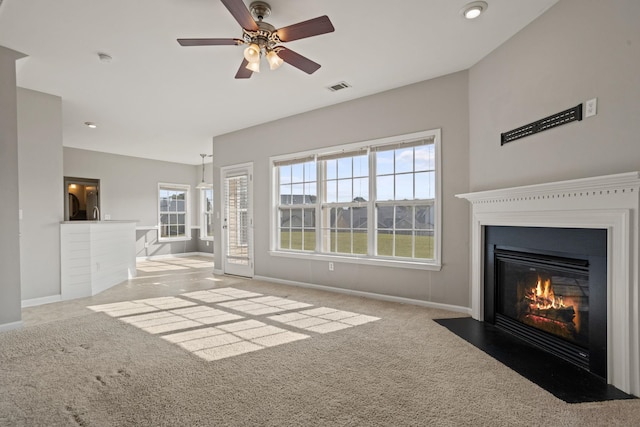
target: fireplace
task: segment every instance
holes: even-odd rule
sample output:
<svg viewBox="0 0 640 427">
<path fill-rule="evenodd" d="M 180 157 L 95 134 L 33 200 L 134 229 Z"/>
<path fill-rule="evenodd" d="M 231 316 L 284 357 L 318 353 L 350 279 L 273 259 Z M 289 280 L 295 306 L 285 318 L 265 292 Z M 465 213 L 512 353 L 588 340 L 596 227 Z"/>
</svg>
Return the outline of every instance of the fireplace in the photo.
<svg viewBox="0 0 640 427">
<path fill-rule="evenodd" d="M 606 337 L 607 327 L 606 268 L 607 234 L 605 229 L 568 229 L 564 228 L 491 226 L 485 228 L 485 320 L 548 352 L 565 359 L 605 379 L 607 371 Z"/>
<path fill-rule="evenodd" d="M 487 254 L 486 232 L 494 227 L 578 229 L 606 230 L 606 289 L 591 288 L 594 259 L 587 257 L 589 265 L 589 369 L 599 373 L 610 384 L 627 393 L 640 397 L 640 171 L 618 174 L 489 190 L 456 195 L 471 202 L 471 316 L 478 321 L 496 321 L 486 317 L 488 312 L 486 304 L 496 299 L 487 297 L 486 292 L 495 292 L 485 286 L 487 275 L 486 257 L 495 260 L 495 254 Z M 522 252 L 521 249 L 544 255 L 551 255 L 572 260 L 585 260 L 585 255 L 576 250 L 563 248 L 564 241 L 560 237 L 548 248 L 539 247 L 535 244 L 494 244 L 499 248 Z M 605 368 L 592 368 L 603 352 L 593 351 L 595 339 L 606 342 Z M 594 316 L 605 316 L 607 325 L 605 332 L 593 332 Z M 604 300 L 605 308 L 594 312 L 593 303 Z M 528 241 L 537 241 L 536 233 Z"/>
</svg>

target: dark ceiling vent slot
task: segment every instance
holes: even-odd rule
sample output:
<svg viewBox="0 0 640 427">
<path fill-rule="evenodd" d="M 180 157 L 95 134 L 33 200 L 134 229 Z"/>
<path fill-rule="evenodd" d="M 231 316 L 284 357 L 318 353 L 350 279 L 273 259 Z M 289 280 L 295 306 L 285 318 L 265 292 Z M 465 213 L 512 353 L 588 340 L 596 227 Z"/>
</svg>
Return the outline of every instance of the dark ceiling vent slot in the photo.
<svg viewBox="0 0 640 427">
<path fill-rule="evenodd" d="M 340 82 L 340 83 L 335 84 L 328 87 L 329 90 L 333 92 L 334 92 L 345 89 L 351 87 L 348 83 L 344 82 Z"/>
</svg>

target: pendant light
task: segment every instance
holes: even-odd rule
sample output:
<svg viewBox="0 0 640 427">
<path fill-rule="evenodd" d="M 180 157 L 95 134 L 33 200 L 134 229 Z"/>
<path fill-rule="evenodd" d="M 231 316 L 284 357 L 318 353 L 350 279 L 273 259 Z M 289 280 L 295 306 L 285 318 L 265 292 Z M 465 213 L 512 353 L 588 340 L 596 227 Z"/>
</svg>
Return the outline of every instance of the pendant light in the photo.
<svg viewBox="0 0 640 427">
<path fill-rule="evenodd" d="M 202 180 L 196 187 L 196 189 L 205 189 L 210 188 L 210 185 L 205 182 L 205 176 L 204 178 L 205 171 L 204 160 L 206 156 L 207 158 L 207 154 L 199 154 L 202 158 Z"/>
</svg>

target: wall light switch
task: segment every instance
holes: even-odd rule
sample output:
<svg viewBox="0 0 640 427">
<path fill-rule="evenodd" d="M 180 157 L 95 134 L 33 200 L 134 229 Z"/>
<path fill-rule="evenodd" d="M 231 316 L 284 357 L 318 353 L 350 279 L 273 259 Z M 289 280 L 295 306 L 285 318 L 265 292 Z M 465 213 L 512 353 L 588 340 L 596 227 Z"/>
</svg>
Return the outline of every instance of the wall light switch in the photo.
<svg viewBox="0 0 640 427">
<path fill-rule="evenodd" d="M 22 220 L 23 218 L 23 211 L 24 210 L 20 209 L 19 208 L 18 213 L 19 220 Z"/>
<path fill-rule="evenodd" d="M 589 117 L 594 116 L 597 114 L 597 98 L 593 98 L 593 99 L 588 100 L 585 105 L 585 117 Z"/>
</svg>

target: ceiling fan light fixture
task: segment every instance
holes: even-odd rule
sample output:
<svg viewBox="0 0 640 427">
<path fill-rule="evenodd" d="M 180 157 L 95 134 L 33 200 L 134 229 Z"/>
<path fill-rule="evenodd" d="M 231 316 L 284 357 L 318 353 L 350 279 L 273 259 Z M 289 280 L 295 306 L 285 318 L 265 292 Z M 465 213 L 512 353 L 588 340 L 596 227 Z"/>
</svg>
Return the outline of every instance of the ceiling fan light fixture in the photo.
<svg viewBox="0 0 640 427">
<path fill-rule="evenodd" d="M 483 12 L 487 10 L 488 6 L 487 2 L 481 1 L 475 1 L 465 5 L 461 11 L 461 13 L 465 18 L 470 20 L 479 17 Z"/>
<path fill-rule="evenodd" d="M 248 69 L 252 71 L 253 72 L 260 72 L 260 65 L 259 61 L 257 62 L 249 62 L 246 67 Z"/>
<path fill-rule="evenodd" d="M 275 51 L 272 50 L 267 53 L 266 57 L 268 62 L 269 62 L 270 68 L 272 70 L 274 70 L 278 68 L 284 63 L 283 59 L 279 57 Z"/>
<path fill-rule="evenodd" d="M 244 56 L 246 60 L 250 63 L 254 63 L 259 62 L 260 58 L 260 48 L 257 44 L 253 43 L 251 43 L 244 51 Z"/>
</svg>

